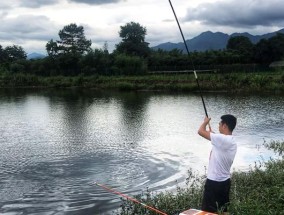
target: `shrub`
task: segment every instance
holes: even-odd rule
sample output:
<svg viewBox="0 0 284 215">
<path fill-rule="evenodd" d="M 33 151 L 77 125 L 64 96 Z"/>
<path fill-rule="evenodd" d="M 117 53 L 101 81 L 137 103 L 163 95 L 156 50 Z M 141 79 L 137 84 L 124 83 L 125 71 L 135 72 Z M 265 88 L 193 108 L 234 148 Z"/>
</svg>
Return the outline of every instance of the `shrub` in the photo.
<svg viewBox="0 0 284 215">
<path fill-rule="evenodd" d="M 135 56 L 131 56 L 123 54 L 120 54 L 115 56 L 114 64 L 115 72 L 116 73 L 118 73 L 119 70 L 119 74 L 126 75 L 138 75 L 146 73 L 147 69 L 147 67 L 145 62 L 142 58 Z"/>
</svg>

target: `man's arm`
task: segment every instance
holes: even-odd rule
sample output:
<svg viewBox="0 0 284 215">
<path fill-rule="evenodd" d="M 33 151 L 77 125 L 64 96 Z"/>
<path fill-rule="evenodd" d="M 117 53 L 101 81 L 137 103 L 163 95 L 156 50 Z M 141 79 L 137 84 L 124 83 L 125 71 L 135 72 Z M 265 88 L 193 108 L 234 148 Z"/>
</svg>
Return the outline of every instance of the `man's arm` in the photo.
<svg viewBox="0 0 284 215">
<path fill-rule="evenodd" d="M 209 121 L 212 119 L 210 118 L 205 117 L 204 121 L 201 125 L 198 131 L 198 134 L 208 140 L 211 140 L 210 136 L 210 132 L 211 132 L 210 126 L 209 126 L 209 130 L 207 132 L 206 127 L 208 125 L 209 125 Z"/>
</svg>

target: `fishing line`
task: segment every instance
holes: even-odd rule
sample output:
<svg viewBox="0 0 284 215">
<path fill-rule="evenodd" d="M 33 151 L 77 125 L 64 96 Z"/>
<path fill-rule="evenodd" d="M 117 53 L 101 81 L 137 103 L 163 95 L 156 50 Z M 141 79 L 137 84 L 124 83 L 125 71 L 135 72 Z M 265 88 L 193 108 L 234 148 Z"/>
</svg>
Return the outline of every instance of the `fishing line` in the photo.
<svg viewBox="0 0 284 215">
<path fill-rule="evenodd" d="M 156 213 L 164 215 L 169 215 L 157 209 L 147 205 L 141 202 L 134 198 L 128 196 L 122 193 L 117 191 L 102 184 L 95 182 L 94 183 L 94 184 L 102 188 L 103 188 L 108 191 L 118 195 L 131 201 L 135 203 L 139 204 L 144 207 L 151 210 L 156 212 Z"/>
<path fill-rule="evenodd" d="M 208 117 L 207 109 L 206 108 L 202 93 L 199 83 L 198 79 L 194 65 L 193 61 L 190 56 L 189 50 L 185 40 L 184 35 L 181 28 L 177 17 L 175 11 L 171 2 L 171 0 L 169 0 L 170 5 L 172 9 L 174 15 L 180 31 L 184 44 L 186 48 L 187 53 L 191 61 L 193 67 L 193 71 L 195 76 L 195 78 L 199 91 L 202 101 L 204 110 L 205 112 L 206 117 Z"/>
</svg>

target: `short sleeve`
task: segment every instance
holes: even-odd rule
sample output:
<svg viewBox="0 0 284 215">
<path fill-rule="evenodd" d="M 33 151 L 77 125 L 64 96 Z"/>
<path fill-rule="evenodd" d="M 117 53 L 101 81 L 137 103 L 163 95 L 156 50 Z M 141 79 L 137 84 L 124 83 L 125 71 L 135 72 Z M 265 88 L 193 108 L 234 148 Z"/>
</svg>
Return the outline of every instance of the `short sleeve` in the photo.
<svg viewBox="0 0 284 215">
<path fill-rule="evenodd" d="M 211 132 L 210 134 L 211 144 L 215 146 L 216 147 L 221 147 L 222 145 L 223 139 L 221 134 L 216 134 Z"/>
</svg>

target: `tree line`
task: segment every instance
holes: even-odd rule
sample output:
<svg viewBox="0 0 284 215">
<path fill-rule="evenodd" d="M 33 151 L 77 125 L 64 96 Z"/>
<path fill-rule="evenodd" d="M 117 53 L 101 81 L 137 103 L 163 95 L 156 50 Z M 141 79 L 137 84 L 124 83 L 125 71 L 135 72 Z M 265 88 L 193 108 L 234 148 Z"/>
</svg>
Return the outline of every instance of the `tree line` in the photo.
<svg viewBox="0 0 284 215">
<path fill-rule="evenodd" d="M 189 56 L 183 53 L 182 50 L 174 49 L 170 51 L 158 50 L 154 50 L 149 47 L 149 43 L 144 40 L 147 33 L 147 29 L 138 23 L 130 22 L 125 25 L 120 27 L 119 35 L 122 40 L 116 46 L 113 52 L 109 54 L 107 42 L 102 49 L 91 49 L 92 42 L 85 37 L 84 26 L 78 26 L 74 23 L 65 26 L 58 33 L 60 40 L 49 40 L 46 45 L 47 57 L 35 60 L 27 60 L 27 54 L 21 46 L 15 45 L 4 47 L 0 46 L 0 71 L 10 73 L 24 73 L 33 74 L 41 76 L 54 76 L 58 75 L 71 76 L 75 76 L 80 74 L 89 75 L 134 75 L 143 74 L 148 71 L 165 70 L 176 70 L 193 69 L 195 64 L 200 68 L 211 68 L 215 65 L 250 65 L 255 64 L 268 66 L 271 62 L 283 59 L 284 55 L 284 34 L 279 33 L 268 39 L 263 39 L 254 45 L 249 38 L 242 36 L 231 37 L 228 41 L 226 49 L 220 50 L 210 50 L 203 52 L 192 51 Z"/>
</svg>

